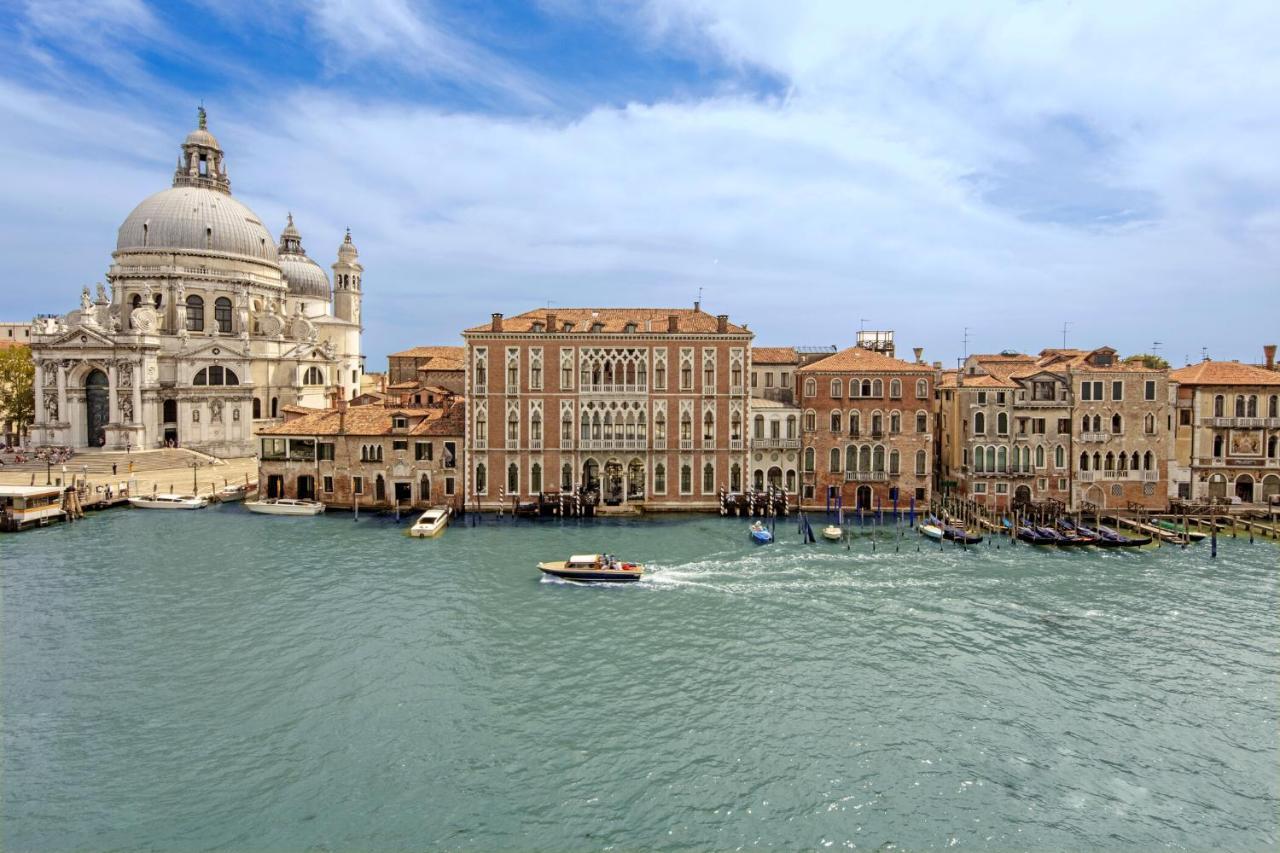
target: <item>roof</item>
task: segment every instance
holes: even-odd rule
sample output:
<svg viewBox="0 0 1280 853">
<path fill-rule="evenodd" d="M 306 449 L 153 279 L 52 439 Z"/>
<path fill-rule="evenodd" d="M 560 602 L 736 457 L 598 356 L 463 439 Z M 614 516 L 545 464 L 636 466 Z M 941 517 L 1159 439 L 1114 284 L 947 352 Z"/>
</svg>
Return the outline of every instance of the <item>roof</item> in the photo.
<svg viewBox="0 0 1280 853">
<path fill-rule="evenodd" d="M 1171 372 L 1170 379 L 1184 385 L 1201 385 L 1280 386 L 1280 373 L 1265 368 L 1239 362 L 1203 361 L 1197 364 L 1188 366 Z"/>
<path fill-rule="evenodd" d="M 452 359 L 457 361 L 460 369 L 465 360 L 465 346 L 418 346 L 409 349 L 391 354 L 389 358 L 416 358 L 439 359 Z"/>
<path fill-rule="evenodd" d="M 344 414 L 336 409 L 313 410 L 288 422 L 271 426 L 258 431 L 259 436 L 314 436 L 329 435 L 384 436 L 392 434 L 392 417 L 398 414 L 419 420 L 406 432 L 395 433 L 399 435 L 420 436 L 428 435 L 463 436 L 464 408 L 460 402 L 446 406 L 426 407 L 390 407 L 380 404 L 350 406 Z"/>
<path fill-rule="evenodd" d="M 752 363 L 761 365 L 776 364 L 795 364 L 799 362 L 800 358 L 799 354 L 794 347 L 753 347 L 751 353 Z"/>
<path fill-rule="evenodd" d="M 799 373 L 834 372 L 905 372 L 930 374 L 935 370 L 927 364 L 909 362 L 858 346 L 854 346 L 800 368 Z"/>
<path fill-rule="evenodd" d="M 128 216 L 118 230 L 117 251 L 165 251 L 223 252 L 276 264 L 278 259 L 276 242 L 254 212 L 227 193 L 205 187 L 175 186 L 156 193 L 141 201 Z"/>
<path fill-rule="evenodd" d="M 545 324 L 549 315 L 553 314 L 563 333 L 565 323 L 572 323 L 572 333 L 588 332 L 593 324 L 601 323 L 603 333 L 625 333 L 628 323 L 635 323 L 637 332 L 653 334 L 667 334 L 669 315 L 677 316 L 678 334 L 693 333 L 717 333 L 717 317 L 698 309 L 674 308 L 568 308 L 558 307 L 554 309 L 538 309 L 503 319 L 503 333 L 519 333 L 533 331 L 534 324 Z M 751 334 L 745 327 L 729 323 L 726 331 L 730 334 Z M 467 329 L 463 334 L 491 332 L 491 323 Z"/>
</svg>

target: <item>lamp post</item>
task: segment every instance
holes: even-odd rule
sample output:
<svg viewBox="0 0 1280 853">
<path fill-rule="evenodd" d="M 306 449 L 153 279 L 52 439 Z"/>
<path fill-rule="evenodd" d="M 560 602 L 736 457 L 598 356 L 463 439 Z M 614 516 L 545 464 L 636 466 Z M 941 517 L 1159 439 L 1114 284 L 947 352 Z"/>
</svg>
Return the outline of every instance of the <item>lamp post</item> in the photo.
<svg viewBox="0 0 1280 853">
<path fill-rule="evenodd" d="M 198 460 L 194 460 L 188 464 L 190 464 L 193 470 L 193 497 L 198 494 L 198 486 L 197 473 L 200 463 Z"/>
<path fill-rule="evenodd" d="M 52 485 L 51 477 L 51 473 L 52 463 L 51 459 L 46 459 L 47 471 L 46 485 Z"/>
</svg>

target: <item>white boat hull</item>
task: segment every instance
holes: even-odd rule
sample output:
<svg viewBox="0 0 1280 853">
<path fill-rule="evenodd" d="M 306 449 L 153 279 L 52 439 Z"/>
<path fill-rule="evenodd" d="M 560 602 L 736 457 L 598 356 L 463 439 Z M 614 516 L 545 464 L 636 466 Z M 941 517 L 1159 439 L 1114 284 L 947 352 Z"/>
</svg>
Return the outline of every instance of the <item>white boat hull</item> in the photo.
<svg viewBox="0 0 1280 853">
<path fill-rule="evenodd" d="M 152 497 L 133 497 L 128 500 L 133 507 L 144 509 L 177 510 L 193 510 L 205 508 L 208 504 L 208 500 L 202 497 L 187 497 L 176 499 L 164 499 Z"/>
<path fill-rule="evenodd" d="M 942 529 L 938 526 L 925 524 L 919 526 L 919 532 L 928 538 L 938 541 L 942 539 L 944 534 Z"/>
<path fill-rule="evenodd" d="M 269 501 L 244 501 L 243 507 L 253 513 L 283 516 L 314 516 L 324 512 L 325 508 L 322 503 L 316 502 L 281 503 Z"/>
<path fill-rule="evenodd" d="M 823 529 L 822 536 L 829 541 L 840 541 L 843 537 L 843 531 L 837 527 L 830 527 L 830 526 Z"/>
</svg>

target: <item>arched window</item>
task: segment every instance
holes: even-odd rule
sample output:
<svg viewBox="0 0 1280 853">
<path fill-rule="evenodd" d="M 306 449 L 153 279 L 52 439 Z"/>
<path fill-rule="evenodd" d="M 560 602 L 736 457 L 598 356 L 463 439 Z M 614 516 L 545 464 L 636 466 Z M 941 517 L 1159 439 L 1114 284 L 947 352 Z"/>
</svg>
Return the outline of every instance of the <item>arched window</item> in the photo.
<svg viewBox="0 0 1280 853">
<path fill-rule="evenodd" d="M 530 424 L 530 436 L 531 440 L 538 441 L 542 441 L 542 420 L 541 413 L 535 410 L 531 415 Z M 533 489 L 533 491 L 541 491 L 540 487 L 539 489 Z"/>
<path fill-rule="evenodd" d="M 570 411 L 566 410 L 562 415 L 561 434 L 561 440 L 564 441 L 571 439 L 573 430 L 573 419 Z"/>
<path fill-rule="evenodd" d="M 659 410 L 655 417 L 655 440 L 660 441 L 665 441 L 666 437 L 666 419 L 664 411 Z"/>
<path fill-rule="evenodd" d="M 1224 445 L 1224 437 L 1220 434 L 1214 436 L 1213 443 L 1213 457 L 1221 457 L 1225 454 L 1223 453 Z"/>
<path fill-rule="evenodd" d="M 842 381 L 839 379 L 832 379 L 830 382 L 830 397 L 833 399 L 838 399 L 842 397 Z"/>
<path fill-rule="evenodd" d="M 684 411 L 681 415 L 680 426 L 680 439 L 683 441 L 692 441 L 692 419 L 690 413 Z"/>
<path fill-rule="evenodd" d="M 1008 426 L 1008 414 L 1005 412 L 999 412 L 997 415 L 997 435 L 1007 435 L 1009 431 Z"/>
<path fill-rule="evenodd" d="M 1144 419 L 1144 432 L 1147 434 L 1154 434 L 1156 430 L 1155 425 L 1155 418 L 1153 414 L 1148 413 Z"/>
<path fill-rule="evenodd" d="M 893 411 L 890 415 L 889 431 L 893 434 L 897 434 L 901 432 L 901 414 L 897 411 Z"/>
<path fill-rule="evenodd" d="M 654 469 L 654 488 L 657 493 L 665 493 L 666 489 L 665 480 L 665 465 L 659 462 Z"/>
<path fill-rule="evenodd" d="M 1280 417 L 1280 396 L 1276 395 L 1272 395 L 1269 397 L 1268 408 L 1268 417 L 1273 418 Z"/>
<path fill-rule="evenodd" d="M 530 494 L 539 494 L 542 490 L 542 469 L 541 464 L 536 462 L 532 464 L 530 471 Z"/>
<path fill-rule="evenodd" d="M 478 494 L 485 494 L 487 491 L 487 470 L 484 463 L 478 463 L 475 468 L 475 492 Z"/>
<path fill-rule="evenodd" d="M 223 334 L 230 334 L 232 331 L 232 304 L 230 299 L 226 297 L 219 297 L 215 300 L 214 307 L 215 323 L 218 327 L 218 331 Z"/>
<path fill-rule="evenodd" d="M 1128 470 L 1128 455 L 1126 451 L 1121 451 L 1117 459 L 1117 470 L 1122 472 Z"/>
<path fill-rule="evenodd" d="M 1246 417 L 1256 418 L 1258 415 L 1258 397 L 1255 395 L 1249 395 L 1246 408 Z"/>
<path fill-rule="evenodd" d="M 314 386 L 325 384 L 324 374 L 319 367 L 313 365 L 308 367 L 305 372 L 303 381 L 303 385 Z"/>
<path fill-rule="evenodd" d="M 261 400 L 255 397 L 252 401 L 252 419 L 261 419 Z"/>
<path fill-rule="evenodd" d="M 187 297 L 185 302 L 186 310 L 186 331 L 203 331 L 204 327 L 204 304 L 203 300 L 200 296 L 193 294 Z"/>
<path fill-rule="evenodd" d="M 1095 414 L 1092 419 L 1092 431 L 1096 433 L 1101 433 L 1101 421 L 1100 416 Z"/>
<path fill-rule="evenodd" d="M 916 393 L 915 391 L 916 398 L 922 400 L 928 398 L 928 384 L 926 380 L 922 379 L 916 381 Z"/>
<path fill-rule="evenodd" d="M 692 493 L 692 473 L 691 466 L 687 463 L 681 465 L 680 474 L 680 487 L 682 493 Z"/>
<path fill-rule="evenodd" d="M 999 446 L 997 449 L 997 463 L 994 470 L 1001 472 L 1008 470 L 1008 451 L 1006 446 Z"/>
<path fill-rule="evenodd" d="M 135 310 L 141 307 L 142 298 L 140 294 L 133 294 L 131 301 L 131 308 Z"/>
<path fill-rule="evenodd" d="M 811 432 L 816 431 L 816 412 L 809 410 L 805 412 L 805 430 Z"/>
<path fill-rule="evenodd" d="M 1105 467 L 1104 470 L 1109 471 L 1113 471 L 1115 468 L 1115 458 L 1113 452 L 1109 452 L 1106 454 L 1104 463 Z"/>
<path fill-rule="evenodd" d="M 883 383 L 881 379 L 875 379 L 872 383 L 872 396 L 878 398 L 883 397 Z"/>
<path fill-rule="evenodd" d="M 1246 399 L 1243 395 L 1236 395 L 1235 400 L 1235 417 L 1246 417 L 1246 412 L 1245 403 Z"/>
<path fill-rule="evenodd" d="M 239 384 L 237 375 L 231 369 L 216 365 L 200 369 L 194 376 L 192 381 L 192 385 L 203 386 L 207 385 L 214 386 L 234 386 Z"/>
<path fill-rule="evenodd" d="M 271 418 L 278 418 L 278 397 L 272 397 L 270 402 L 270 406 Z"/>
<path fill-rule="evenodd" d="M 729 489 L 732 493 L 741 491 L 742 485 L 742 476 L 741 467 L 738 463 L 734 463 L 731 467 L 730 472 L 730 480 Z"/>
<path fill-rule="evenodd" d="M 896 449 L 892 449 L 889 454 L 889 474 L 900 474 L 900 452 Z"/>
<path fill-rule="evenodd" d="M 813 447 L 809 447 L 805 449 L 804 456 L 804 469 L 806 473 L 813 473 L 815 469 L 815 451 Z"/>
<path fill-rule="evenodd" d="M 512 462 L 508 465 L 507 474 L 507 484 L 506 493 L 514 495 L 519 493 L 519 470 L 516 462 Z"/>
<path fill-rule="evenodd" d="M 798 423 L 794 415 L 786 417 L 786 438 L 791 439 L 797 438 L 796 427 Z"/>
<path fill-rule="evenodd" d="M 1102 455 L 1098 452 L 1094 452 L 1092 460 L 1092 465 L 1094 470 L 1102 470 Z"/>
<path fill-rule="evenodd" d="M 1086 433 L 1090 431 L 1090 420 L 1087 415 L 1082 417 L 1081 424 L 1081 431 Z"/>
<path fill-rule="evenodd" d="M 1065 451 L 1063 446 L 1060 445 L 1055 447 L 1054 459 L 1055 467 L 1060 469 L 1065 467 Z"/>
<path fill-rule="evenodd" d="M 857 448 L 851 444 L 845 451 L 845 470 L 850 472 L 857 471 Z"/>
<path fill-rule="evenodd" d="M 873 470 L 876 472 L 884 472 L 885 468 L 885 452 L 883 446 L 877 445 L 873 451 Z"/>
<path fill-rule="evenodd" d="M 1041 468 L 1045 467 L 1045 451 L 1043 446 L 1036 446 L 1035 455 L 1035 468 Z"/>
<path fill-rule="evenodd" d="M 1084 471 L 1090 470 L 1089 457 L 1087 453 L 1083 452 L 1080 454 L 1079 465 L 1079 470 Z"/>
<path fill-rule="evenodd" d="M 419 501 L 425 503 L 429 503 L 431 499 L 430 479 L 428 474 L 423 473 L 420 478 L 419 489 Z"/>
<path fill-rule="evenodd" d="M 804 385 L 804 389 L 805 397 L 816 397 L 816 380 L 812 378 L 806 378 Z"/>
<path fill-rule="evenodd" d="M 997 459 L 996 454 L 996 450 L 994 446 L 987 446 L 985 449 L 987 471 L 993 472 L 997 471 L 996 464 Z M 1002 452 L 1005 448 L 1001 448 Z"/>
<path fill-rule="evenodd" d="M 518 442 L 519 438 L 519 420 L 517 412 L 512 411 L 508 413 L 506 438 L 508 442 Z"/>
<path fill-rule="evenodd" d="M 890 383 L 890 397 L 894 399 L 901 398 L 902 394 L 901 381 L 895 378 Z"/>
<path fill-rule="evenodd" d="M 927 456 L 925 450 L 917 450 L 915 457 L 915 474 L 918 476 L 924 476 L 927 471 Z"/>
<path fill-rule="evenodd" d="M 1111 430 L 1112 434 L 1121 434 L 1123 422 L 1120 414 L 1117 413 L 1112 415 L 1111 424 Z"/>
<path fill-rule="evenodd" d="M 848 394 L 850 398 L 856 398 L 860 396 L 860 386 L 858 381 L 850 378 L 848 386 Z"/>
<path fill-rule="evenodd" d="M 1219 394 L 1214 397 L 1213 414 L 1214 417 L 1223 417 L 1225 410 L 1225 400 L 1224 396 Z"/>
<path fill-rule="evenodd" d="M 714 469 L 712 463 L 708 462 L 704 464 L 703 475 L 702 490 L 704 494 L 710 493 L 715 490 Z"/>
<path fill-rule="evenodd" d="M 832 473 L 839 473 L 841 469 L 841 452 L 839 448 L 831 448 L 829 452 L 829 471 Z"/>
<path fill-rule="evenodd" d="M 928 422 L 927 413 L 922 411 L 917 413 L 916 418 L 916 433 L 924 433 L 928 432 Z"/>
<path fill-rule="evenodd" d="M 978 412 L 974 414 L 974 426 L 973 430 L 975 435 L 985 435 L 986 431 L 985 418 L 985 414 L 982 412 Z"/>
<path fill-rule="evenodd" d="M 1267 454 L 1268 458 L 1276 458 L 1278 454 L 1277 452 L 1280 447 L 1280 436 L 1272 435 L 1268 440 L 1268 447 Z"/>
<path fill-rule="evenodd" d="M 869 446 L 865 445 L 860 447 L 858 456 L 859 460 L 858 470 L 867 471 L 871 471 L 871 450 Z"/>
<path fill-rule="evenodd" d="M 883 433 L 883 419 L 880 412 L 877 411 L 872 413 L 872 422 L 871 427 L 873 436 L 877 436 Z"/>
<path fill-rule="evenodd" d="M 714 440 L 715 436 L 715 432 L 714 417 L 711 411 L 704 412 L 704 419 L 703 442 L 710 442 Z"/>
<path fill-rule="evenodd" d="M 861 392 L 860 396 L 865 397 L 871 397 L 873 386 L 869 379 L 863 379 L 861 385 Z"/>
<path fill-rule="evenodd" d="M 565 463 L 562 467 L 561 486 L 562 490 L 567 492 L 571 490 L 573 486 L 573 470 L 571 464 Z"/>
<path fill-rule="evenodd" d="M 851 436 L 858 436 L 860 433 L 860 413 L 852 409 L 848 414 L 848 418 L 849 432 Z"/>
<path fill-rule="evenodd" d="M 839 433 L 842 429 L 842 413 L 838 410 L 830 412 L 830 428 L 832 432 Z"/>
<path fill-rule="evenodd" d="M 1154 455 L 1151 451 L 1147 451 L 1143 457 L 1143 466 L 1144 470 L 1153 470 L 1154 466 Z"/>
</svg>

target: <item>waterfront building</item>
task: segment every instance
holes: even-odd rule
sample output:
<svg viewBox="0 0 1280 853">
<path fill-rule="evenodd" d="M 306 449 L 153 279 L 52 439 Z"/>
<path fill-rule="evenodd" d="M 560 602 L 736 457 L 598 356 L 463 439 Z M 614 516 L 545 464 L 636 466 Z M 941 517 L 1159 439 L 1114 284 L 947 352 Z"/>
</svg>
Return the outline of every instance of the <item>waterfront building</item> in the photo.
<svg viewBox="0 0 1280 853">
<path fill-rule="evenodd" d="M 720 490 L 742 491 L 749 461 L 745 442 L 752 333 L 723 315 L 712 315 L 695 308 L 562 308 L 532 311 L 508 318 L 496 312 L 489 323 L 466 330 L 467 506 L 508 509 L 512 500 L 535 500 L 547 492 L 575 492 L 598 496 L 603 506 L 651 510 L 717 508 Z"/>
<path fill-rule="evenodd" d="M 751 350 L 751 382 L 749 407 L 750 441 L 749 485 L 756 490 L 763 490 L 767 487 L 784 490 L 793 497 L 798 492 L 800 461 L 800 431 L 801 411 L 795 401 L 795 377 L 803 362 L 800 354 L 794 347 L 756 347 Z"/>
<path fill-rule="evenodd" d="M 363 270 L 349 232 L 338 248 L 331 287 L 328 275 L 303 249 L 301 236 L 290 215 L 278 243 L 254 212 L 233 197 L 221 145 L 209 131 L 201 109 L 198 127 L 184 139 L 171 186 L 141 201 L 121 224 L 105 286 L 82 290 L 79 308 L 61 316 L 39 316 L 29 327 L 36 366 L 34 444 L 78 447 L 151 448 L 173 443 L 219 456 L 253 455 L 253 422 L 277 418 L 285 405 L 323 406 L 335 387 L 347 399 L 358 393 L 362 369 L 360 316 Z"/>
<path fill-rule="evenodd" d="M 945 372 L 940 387 L 939 481 L 943 488 L 1000 511 L 1040 503 L 1071 509 L 1093 506 L 1109 509 L 1164 508 L 1168 499 L 1168 460 L 1171 452 L 1168 371 L 1141 363 L 1118 361 L 1114 349 L 1104 347 L 1093 350 L 1045 349 L 1037 356 L 1011 352 L 970 355 L 958 370 Z"/>
<path fill-rule="evenodd" d="M 906 508 L 913 499 L 920 508 L 930 501 L 934 454 L 933 439 L 935 369 L 921 361 L 921 350 L 917 350 L 915 363 L 894 357 L 892 332 L 861 332 L 856 345 L 801 367 L 797 373 L 798 402 L 802 411 L 802 505 L 812 507 L 843 505 L 846 509 Z"/>
<path fill-rule="evenodd" d="M 1192 501 L 1223 500 L 1246 505 L 1280 503 L 1280 372 L 1275 371 L 1275 346 L 1268 345 L 1263 366 L 1208 360 L 1173 371 L 1170 378 L 1177 383 L 1173 480 L 1179 498 Z"/>
<path fill-rule="evenodd" d="M 446 505 L 459 510 L 462 505 L 461 483 L 464 406 L 460 399 L 451 397 L 432 406 L 402 406 L 397 403 L 351 406 L 339 398 L 331 408 L 319 410 L 289 407 L 282 422 L 259 429 L 259 485 L 264 496 L 315 499 L 332 506 L 380 509 L 399 507 L 404 509 Z"/>
</svg>

